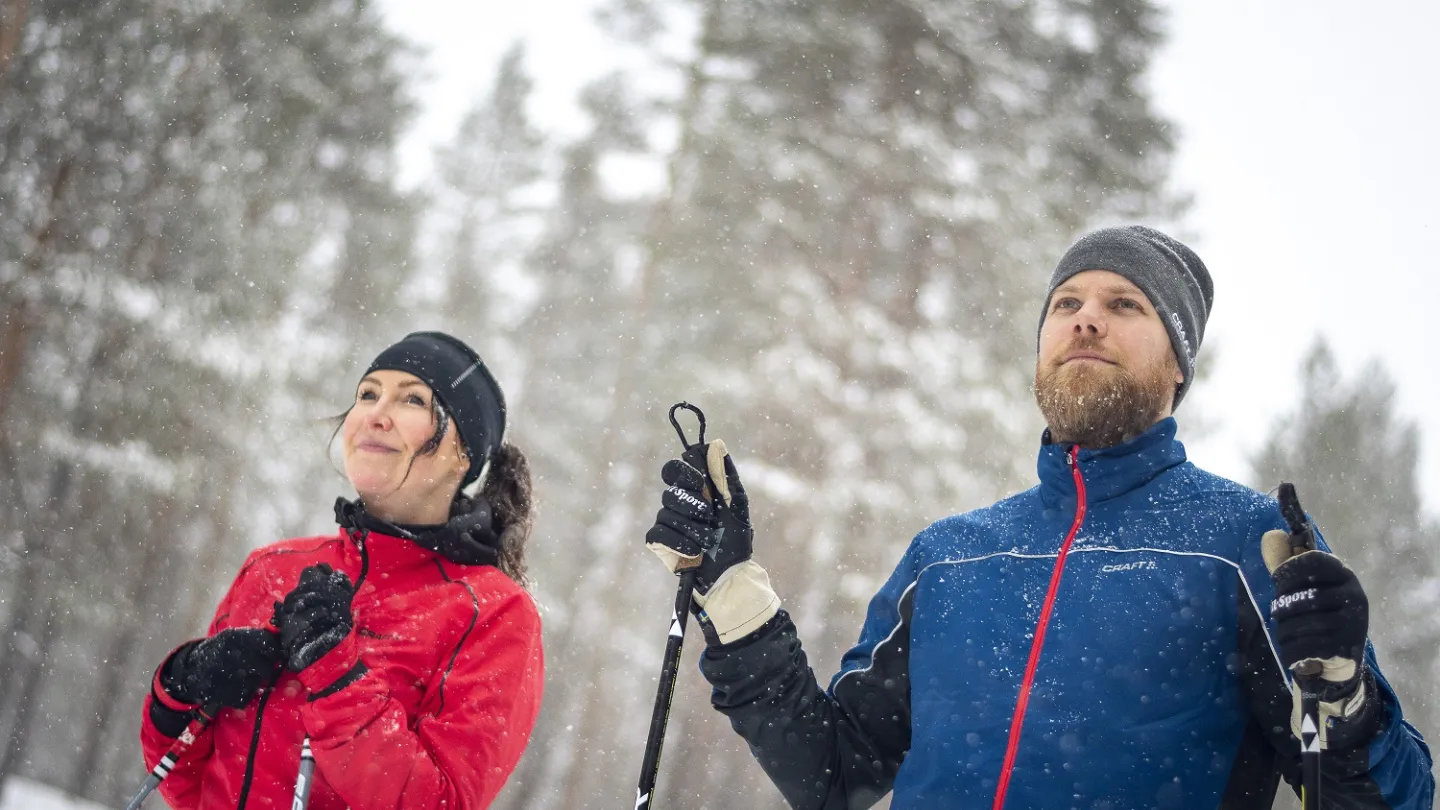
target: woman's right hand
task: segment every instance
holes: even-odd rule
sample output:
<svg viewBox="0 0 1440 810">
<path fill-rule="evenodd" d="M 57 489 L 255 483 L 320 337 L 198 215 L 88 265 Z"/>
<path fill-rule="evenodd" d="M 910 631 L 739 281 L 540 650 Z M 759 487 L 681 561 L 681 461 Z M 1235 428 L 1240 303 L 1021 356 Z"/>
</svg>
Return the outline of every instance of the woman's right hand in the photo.
<svg viewBox="0 0 1440 810">
<path fill-rule="evenodd" d="M 284 663 L 278 635 L 270 630 L 261 628 L 226 629 L 210 637 L 183 646 L 168 659 L 161 673 L 161 685 L 170 696 L 181 702 L 209 706 L 244 707 L 262 690 L 272 685 L 277 679 Z"/>
<path fill-rule="evenodd" d="M 296 587 L 280 602 L 275 603 L 272 623 L 279 629 L 284 658 L 289 669 L 296 674 L 306 669 L 339 645 L 351 631 L 354 623 L 350 609 L 356 588 L 344 571 L 334 570 L 327 562 L 305 568 L 301 573 Z"/>
</svg>

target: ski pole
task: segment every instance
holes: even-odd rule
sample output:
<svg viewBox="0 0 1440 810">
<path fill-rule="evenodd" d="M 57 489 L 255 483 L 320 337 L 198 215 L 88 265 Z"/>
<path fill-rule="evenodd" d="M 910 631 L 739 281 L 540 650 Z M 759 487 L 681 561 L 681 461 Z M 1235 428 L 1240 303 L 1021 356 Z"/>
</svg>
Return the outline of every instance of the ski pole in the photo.
<svg viewBox="0 0 1440 810">
<path fill-rule="evenodd" d="M 310 738 L 307 734 L 302 741 L 300 763 L 292 806 L 292 810 L 306 810 L 310 793 L 315 766 L 315 762 L 310 742 Z"/>
<path fill-rule="evenodd" d="M 699 565 L 703 559 L 702 555 L 692 560 L 682 560 L 677 568 L 680 576 L 665 652 L 637 789 L 634 810 L 649 810 L 654 787 L 658 776 L 660 758 L 672 703 L 682 648 Z M 669 418 L 684 447 L 682 458 L 707 476 L 707 497 L 719 490 L 710 478 L 706 462 L 705 419 L 701 409 L 682 401 L 670 409 Z M 694 412 L 699 422 L 699 438 L 695 444 L 689 443 L 675 413 L 682 409 Z"/>
<path fill-rule="evenodd" d="M 1324 667 L 1318 660 L 1308 659 L 1294 664 L 1291 669 L 1301 696 L 1301 750 L 1302 780 L 1301 801 L 1303 810 L 1320 810 L 1320 766 L 1321 746 L 1320 741 L 1318 676 Z M 1290 483 L 1281 483 L 1279 489 L 1278 498 L 1282 515 L 1288 527 L 1292 557 L 1316 549 L 1314 529 L 1301 507 L 1294 485 Z"/>
<path fill-rule="evenodd" d="M 126 806 L 124 810 L 137 810 L 152 791 L 154 791 L 191 747 L 199 735 L 213 720 L 221 707 L 217 703 L 205 706 L 198 710 L 196 718 L 189 723 L 172 746 L 156 765 Z"/>
</svg>

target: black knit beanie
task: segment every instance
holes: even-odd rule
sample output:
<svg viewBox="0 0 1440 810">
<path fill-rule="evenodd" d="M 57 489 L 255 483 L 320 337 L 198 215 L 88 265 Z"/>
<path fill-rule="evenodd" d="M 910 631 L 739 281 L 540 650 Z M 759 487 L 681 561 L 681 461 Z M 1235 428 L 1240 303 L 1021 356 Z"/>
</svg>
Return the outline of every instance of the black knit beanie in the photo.
<svg viewBox="0 0 1440 810">
<path fill-rule="evenodd" d="M 1183 379 L 1175 395 L 1174 406 L 1178 407 L 1194 376 L 1196 358 L 1213 301 L 1213 284 L 1207 268 L 1191 249 L 1169 236 L 1151 228 L 1134 225 L 1101 229 L 1085 235 L 1068 249 L 1053 272 L 1042 308 L 1040 323 L 1042 328 L 1054 290 L 1074 275 L 1087 270 L 1108 270 L 1124 277 L 1139 287 L 1156 309 L 1168 333 Z"/>
<path fill-rule="evenodd" d="M 378 370 L 394 370 L 410 373 L 425 383 L 454 422 L 471 461 L 461 485 L 467 486 L 479 477 L 488 461 L 504 439 L 506 408 L 503 394 L 498 384 L 477 353 L 460 340 L 441 332 L 415 332 L 381 352 L 367 369 L 366 374 Z"/>
</svg>

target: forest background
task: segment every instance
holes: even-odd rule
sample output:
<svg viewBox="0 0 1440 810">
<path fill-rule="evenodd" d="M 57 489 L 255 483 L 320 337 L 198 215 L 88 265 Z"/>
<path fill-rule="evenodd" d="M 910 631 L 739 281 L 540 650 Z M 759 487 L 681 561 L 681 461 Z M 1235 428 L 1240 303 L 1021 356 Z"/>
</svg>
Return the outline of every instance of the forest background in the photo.
<svg viewBox="0 0 1440 810">
<path fill-rule="evenodd" d="M 1029 391 L 1042 280 L 1069 240 L 1092 226 L 1139 219 L 1189 235 L 1195 202 L 1175 176 L 1179 132 L 1154 101 L 1148 74 L 1166 31 L 1163 10 L 1147 0 L 735 4 L 711 0 L 608 0 L 594 6 L 610 59 L 577 85 L 566 126 L 536 120 L 532 71 L 522 44 L 490 55 L 489 80 L 421 172 L 406 155 L 424 63 L 376 5 L 350 0 L 217 4 L 188 0 L 0 1 L 0 559 L 0 784 L 15 775 L 112 805 L 144 776 L 136 739 L 140 701 L 156 661 L 198 631 L 247 550 L 282 536 L 330 530 L 329 502 L 346 488 L 325 443 L 364 362 L 406 330 L 441 327 L 468 339 L 488 359 L 510 395 L 513 439 L 534 463 L 542 510 L 531 552 L 549 665 L 544 713 L 499 808 L 604 807 L 631 800 L 674 585 L 639 543 L 656 507 L 658 466 L 675 451 L 664 411 L 680 398 L 702 404 L 741 465 L 755 505 L 760 551 L 823 679 L 853 640 L 865 605 L 914 532 L 933 520 L 1029 486 L 1040 425 Z M 1243 396 L 1286 403 L 1236 475 L 1262 491 L 1293 479 L 1328 537 L 1369 586 L 1384 663 L 1417 725 L 1438 734 L 1440 528 L 1421 502 L 1421 426 L 1401 413 L 1391 372 L 1378 362 L 1350 372 L 1329 340 L 1305 336 L 1308 348 L 1280 391 L 1249 390 Z M 779 798 L 707 699 L 689 645 L 659 791 L 687 807 L 781 807 Z M 1227 434 L 1231 409 L 1195 397 L 1180 414 L 1187 441 Z M 1266 269 L 1215 264 L 1221 297 Z M 1220 380 L 1235 351 L 1211 355 L 1206 374 Z"/>
</svg>

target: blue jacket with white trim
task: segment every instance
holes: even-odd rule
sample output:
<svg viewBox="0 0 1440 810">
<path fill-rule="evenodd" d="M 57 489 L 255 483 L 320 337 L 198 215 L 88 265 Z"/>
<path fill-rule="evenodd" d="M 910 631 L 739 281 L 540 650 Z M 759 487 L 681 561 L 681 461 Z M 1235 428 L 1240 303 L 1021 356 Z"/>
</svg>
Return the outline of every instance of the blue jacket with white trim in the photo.
<svg viewBox="0 0 1440 810">
<path fill-rule="evenodd" d="M 1299 746 L 1290 729 L 1291 693 L 1274 645 L 1269 610 L 1274 587 L 1260 554 L 1260 536 L 1285 525 L 1275 500 L 1187 463 L 1171 418 L 1127 444 L 1094 452 L 1046 443 L 1039 452 L 1039 486 L 986 508 L 941 520 L 917 535 L 888 581 L 872 600 L 860 638 L 825 691 L 815 682 L 788 616 L 783 611 L 750 637 L 705 651 L 700 666 L 714 688 L 713 697 L 793 808 L 866 808 L 893 789 L 892 808 L 992 808 L 1007 755 L 1023 682 L 1031 684 L 1012 752 L 1004 805 L 1010 808 L 1269 808 L 1280 779 L 1299 785 Z M 1372 710 L 1329 726 L 1321 793 L 1326 807 L 1429 809 L 1434 791 L 1430 754 L 1421 736 L 1402 719 L 1400 704 L 1367 646 L 1366 685 Z M 1065 541 L 1071 535 L 1033 672 L 1028 667 L 1033 639 Z"/>
</svg>

